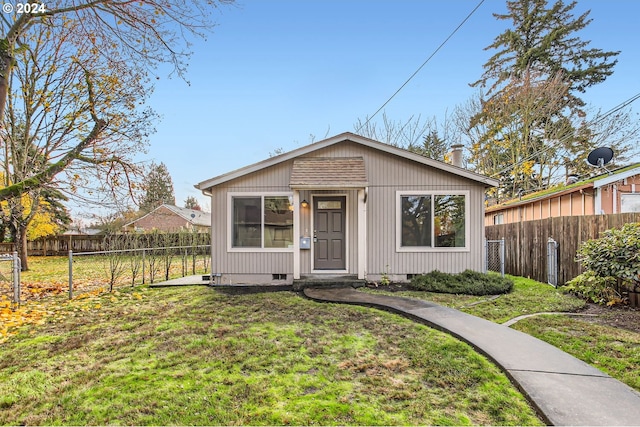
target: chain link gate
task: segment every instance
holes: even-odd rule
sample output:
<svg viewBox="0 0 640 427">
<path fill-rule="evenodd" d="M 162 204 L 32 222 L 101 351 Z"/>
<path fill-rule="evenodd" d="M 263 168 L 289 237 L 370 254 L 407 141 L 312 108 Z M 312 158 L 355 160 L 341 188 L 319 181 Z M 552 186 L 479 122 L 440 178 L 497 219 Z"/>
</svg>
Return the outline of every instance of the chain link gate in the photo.
<svg viewBox="0 0 640 427">
<path fill-rule="evenodd" d="M 21 263 L 17 252 L 13 252 L 12 254 L 0 254 L 0 263 L 2 263 L 2 269 L 0 269 L 0 282 L 11 289 L 11 297 L 12 309 L 17 309 L 20 305 L 20 300 L 21 292 L 20 285 Z M 9 271 L 9 274 L 5 276 L 2 272 Z"/>
<path fill-rule="evenodd" d="M 547 283 L 557 288 L 558 286 L 558 244 L 553 238 L 549 237 L 547 243 Z"/>
<path fill-rule="evenodd" d="M 499 240 L 485 240 L 485 270 L 499 272 L 503 277 L 505 274 L 505 243 L 504 238 Z"/>
</svg>

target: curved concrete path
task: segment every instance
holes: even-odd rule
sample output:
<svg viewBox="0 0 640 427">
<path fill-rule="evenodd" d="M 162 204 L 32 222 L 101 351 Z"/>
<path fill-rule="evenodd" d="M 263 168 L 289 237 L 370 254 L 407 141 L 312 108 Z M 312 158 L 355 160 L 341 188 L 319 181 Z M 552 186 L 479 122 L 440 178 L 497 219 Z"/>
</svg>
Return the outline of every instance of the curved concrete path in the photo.
<svg viewBox="0 0 640 427">
<path fill-rule="evenodd" d="M 432 303 L 415 299 L 359 292 L 352 288 L 306 288 L 303 293 L 309 298 L 319 301 L 353 304 L 374 307 L 398 313 L 446 332 L 468 343 L 499 366 L 530 401 L 548 424 L 555 425 L 640 425 L 640 394 L 630 387 L 553 346 L 531 336 L 498 324 L 449 308 Z"/>
</svg>

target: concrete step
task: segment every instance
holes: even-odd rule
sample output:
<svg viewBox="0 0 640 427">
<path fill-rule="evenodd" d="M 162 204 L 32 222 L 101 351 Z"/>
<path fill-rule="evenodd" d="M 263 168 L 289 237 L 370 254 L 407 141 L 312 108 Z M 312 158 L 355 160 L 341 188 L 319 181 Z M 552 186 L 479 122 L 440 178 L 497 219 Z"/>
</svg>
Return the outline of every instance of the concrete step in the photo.
<svg viewBox="0 0 640 427">
<path fill-rule="evenodd" d="M 300 291 L 309 288 L 342 288 L 346 287 L 357 288 L 366 286 L 366 280 L 358 279 L 357 276 L 345 275 L 316 275 L 312 276 L 304 276 L 299 279 L 295 279 L 293 282 L 293 291 Z"/>
</svg>

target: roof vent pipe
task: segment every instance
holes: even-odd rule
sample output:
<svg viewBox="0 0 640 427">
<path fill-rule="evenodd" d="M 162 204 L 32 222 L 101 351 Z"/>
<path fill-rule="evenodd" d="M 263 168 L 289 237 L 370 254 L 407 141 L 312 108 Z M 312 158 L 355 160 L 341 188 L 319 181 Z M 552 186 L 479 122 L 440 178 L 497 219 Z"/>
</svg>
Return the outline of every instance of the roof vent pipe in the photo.
<svg viewBox="0 0 640 427">
<path fill-rule="evenodd" d="M 577 183 L 579 180 L 579 176 L 575 174 L 570 174 L 569 176 L 568 174 L 566 181 L 566 185 L 571 185 Z"/>
<path fill-rule="evenodd" d="M 462 148 L 465 146 L 461 144 L 456 144 L 451 146 L 452 151 L 451 152 L 451 161 L 452 165 L 462 168 L 463 167 L 462 162 L 463 157 L 462 154 Z"/>
</svg>

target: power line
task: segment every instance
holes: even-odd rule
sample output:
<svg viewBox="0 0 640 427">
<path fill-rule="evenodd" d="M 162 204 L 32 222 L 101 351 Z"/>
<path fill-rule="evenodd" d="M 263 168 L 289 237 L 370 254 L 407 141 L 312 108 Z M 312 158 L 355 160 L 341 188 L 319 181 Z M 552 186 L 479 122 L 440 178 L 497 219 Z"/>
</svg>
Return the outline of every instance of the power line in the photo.
<svg viewBox="0 0 640 427">
<path fill-rule="evenodd" d="M 467 16 L 449 35 L 420 66 L 383 104 L 372 116 L 367 118 L 367 120 L 356 130 L 356 134 L 358 132 L 365 126 L 383 109 L 421 70 L 436 54 L 452 37 L 470 18 L 476 11 L 484 2 L 486 0 L 481 0 L 471 12 Z"/>
<path fill-rule="evenodd" d="M 640 93 L 635 95 L 622 102 L 605 113 L 596 117 L 586 124 L 590 126 L 594 125 L 603 120 L 607 117 L 624 108 L 639 99 L 640 99 Z M 523 159 L 491 175 L 493 177 L 501 175 L 506 172 L 539 155 L 556 147 L 552 146 L 548 146 L 543 148 L 540 150 L 531 154 Z M 566 135 L 557 142 L 563 142 L 574 136 L 574 135 Z"/>
</svg>

